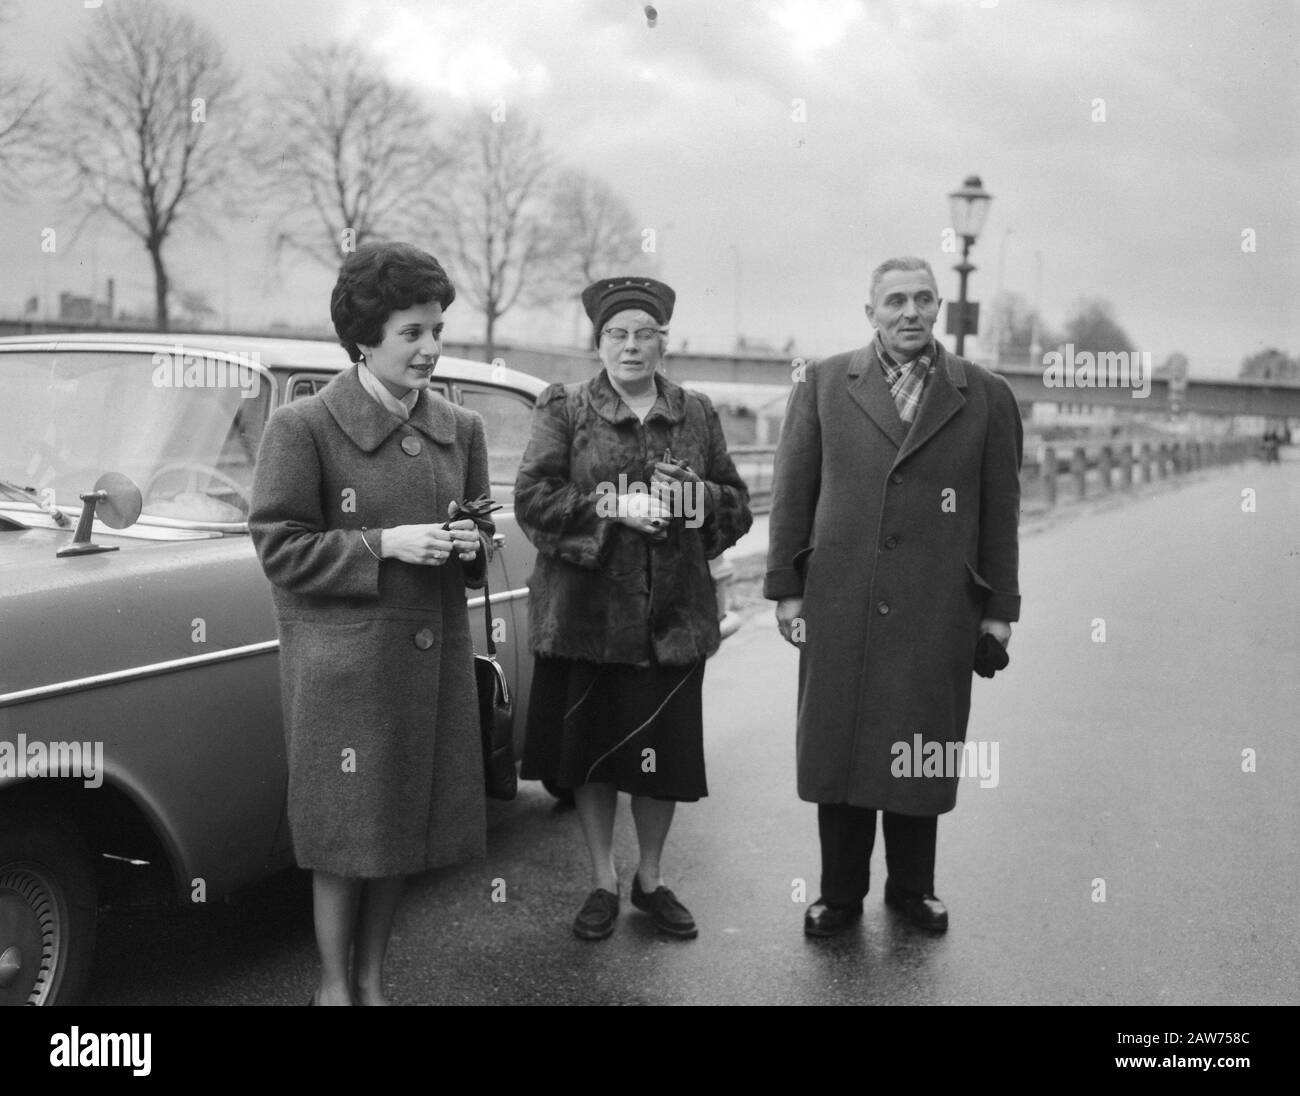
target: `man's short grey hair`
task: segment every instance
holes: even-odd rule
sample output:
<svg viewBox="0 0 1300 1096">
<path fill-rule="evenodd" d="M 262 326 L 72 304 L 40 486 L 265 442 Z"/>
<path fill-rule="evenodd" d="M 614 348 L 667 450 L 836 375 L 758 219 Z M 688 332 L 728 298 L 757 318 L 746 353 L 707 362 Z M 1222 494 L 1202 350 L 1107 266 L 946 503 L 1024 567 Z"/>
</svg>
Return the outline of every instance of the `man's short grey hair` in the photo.
<svg viewBox="0 0 1300 1096">
<path fill-rule="evenodd" d="M 935 284 L 937 289 L 937 280 L 928 261 L 917 257 L 894 257 L 886 260 L 876 267 L 871 276 L 869 291 L 869 300 L 874 304 L 876 293 L 880 282 L 884 275 L 891 271 L 924 271 Z"/>
</svg>

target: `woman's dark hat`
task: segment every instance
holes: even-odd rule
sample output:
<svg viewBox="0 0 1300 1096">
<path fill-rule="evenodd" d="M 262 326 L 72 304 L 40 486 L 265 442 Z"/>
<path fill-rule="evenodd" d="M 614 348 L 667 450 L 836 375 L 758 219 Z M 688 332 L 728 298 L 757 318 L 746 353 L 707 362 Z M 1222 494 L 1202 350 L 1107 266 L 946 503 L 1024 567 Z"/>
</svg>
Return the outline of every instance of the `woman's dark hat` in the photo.
<svg viewBox="0 0 1300 1096">
<path fill-rule="evenodd" d="M 582 302 L 598 337 L 606 321 L 617 312 L 631 308 L 643 309 L 662 325 L 670 322 L 675 302 L 675 291 L 665 284 L 652 278 L 624 276 L 604 279 L 592 283 L 582 292 Z"/>
</svg>

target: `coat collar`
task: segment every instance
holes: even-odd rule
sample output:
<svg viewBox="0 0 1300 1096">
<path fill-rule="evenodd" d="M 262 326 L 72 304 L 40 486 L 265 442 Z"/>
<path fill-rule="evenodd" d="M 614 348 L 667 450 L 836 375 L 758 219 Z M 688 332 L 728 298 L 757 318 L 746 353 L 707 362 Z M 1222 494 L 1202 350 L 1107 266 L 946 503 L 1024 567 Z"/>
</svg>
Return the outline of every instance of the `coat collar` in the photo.
<svg viewBox="0 0 1300 1096">
<path fill-rule="evenodd" d="M 339 426 L 363 452 L 374 452 L 395 431 L 406 425 L 418 430 L 435 442 L 446 445 L 454 444 L 456 436 L 454 410 L 444 399 L 428 391 L 418 400 L 409 419 L 404 421 L 382 406 L 367 393 L 361 383 L 356 365 L 331 381 L 320 394 L 322 401 Z"/>
<path fill-rule="evenodd" d="M 931 375 L 915 419 L 910 426 L 900 420 L 873 342 L 853 352 L 847 372 L 849 393 L 875 424 L 899 449 L 898 460 L 905 458 L 931 438 L 966 402 L 961 390 L 967 387 L 965 362 L 949 353 L 936 341 L 936 352 Z"/>
<path fill-rule="evenodd" d="M 612 424 L 630 420 L 636 422 L 636 416 L 622 400 L 610 381 L 606 370 L 602 368 L 587 384 L 592 408 L 604 419 Z M 686 391 L 661 373 L 656 373 L 655 378 L 658 395 L 656 402 L 646 416 L 646 421 L 656 417 L 672 423 L 680 422 L 685 416 Z"/>
</svg>

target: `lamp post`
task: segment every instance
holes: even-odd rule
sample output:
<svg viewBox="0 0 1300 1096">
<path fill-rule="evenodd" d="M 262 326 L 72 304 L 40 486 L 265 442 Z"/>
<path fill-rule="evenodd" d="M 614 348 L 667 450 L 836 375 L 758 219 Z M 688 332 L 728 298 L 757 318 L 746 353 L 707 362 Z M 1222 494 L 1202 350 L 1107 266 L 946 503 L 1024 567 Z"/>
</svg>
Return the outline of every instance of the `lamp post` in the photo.
<svg viewBox="0 0 1300 1096">
<path fill-rule="evenodd" d="M 956 337 L 955 351 L 960 357 L 964 352 L 964 341 L 968 326 L 974 334 L 978 323 L 968 324 L 967 283 L 969 274 L 976 268 L 968 262 L 970 248 L 982 229 L 993 196 L 984 191 L 979 176 L 967 176 L 961 188 L 949 194 L 952 228 L 963 240 L 962 261 L 954 267 L 960 276 L 958 310 L 954 321 L 950 310 L 949 329 Z"/>
</svg>

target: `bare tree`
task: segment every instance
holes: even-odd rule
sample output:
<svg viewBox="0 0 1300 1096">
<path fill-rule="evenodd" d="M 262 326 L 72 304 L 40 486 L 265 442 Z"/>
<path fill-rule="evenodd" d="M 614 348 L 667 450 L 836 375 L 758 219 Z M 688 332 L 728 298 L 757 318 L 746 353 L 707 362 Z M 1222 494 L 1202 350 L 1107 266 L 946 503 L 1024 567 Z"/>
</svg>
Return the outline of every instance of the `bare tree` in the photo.
<svg viewBox="0 0 1300 1096">
<path fill-rule="evenodd" d="M 197 214 L 203 200 L 219 192 L 240 160 L 236 130 L 239 120 L 236 80 L 216 39 L 191 17 L 155 0 L 114 0 L 97 11 L 94 26 L 69 58 L 68 75 L 73 89 L 47 147 L 72 168 L 74 191 L 93 213 L 103 211 L 142 242 L 150 257 L 154 271 L 156 323 L 160 331 L 168 329 L 169 278 L 163 251 L 183 212 Z"/>
<path fill-rule="evenodd" d="M 983 342 L 997 345 L 1001 355 L 1014 360 L 1021 359 L 1029 355 L 1036 334 L 1041 345 L 1052 346 L 1063 340 L 1046 328 L 1044 322 L 1021 293 L 1005 291 L 994 296 L 983 320 L 986 329 L 981 336 Z"/>
<path fill-rule="evenodd" d="M 1291 358 L 1281 350 L 1274 347 L 1259 351 L 1246 357 L 1240 366 L 1238 377 L 1247 379 L 1282 380 L 1292 383 L 1300 382 L 1300 359 Z"/>
<path fill-rule="evenodd" d="M 352 45 L 333 44 L 323 47 L 300 47 L 280 73 L 259 129 L 265 134 L 257 158 L 270 188 L 277 197 L 281 215 L 275 236 L 276 247 L 300 251 L 333 268 L 343 255 L 370 239 L 419 239 L 429 237 L 435 214 L 433 194 L 450 159 L 437 145 L 433 117 L 412 94 L 374 73 L 374 63 Z"/>
<path fill-rule="evenodd" d="M 647 264 L 641 245 L 641 229 L 627 205 L 608 184 L 580 169 L 567 168 L 558 175 L 551 192 L 551 228 L 556 276 L 566 282 L 574 294 L 598 278 L 629 272 Z"/>
<path fill-rule="evenodd" d="M 485 352 L 490 361 L 495 355 L 496 324 L 515 304 L 541 304 L 554 299 L 559 290 L 550 275 L 554 265 L 555 241 L 549 225 L 551 160 L 537 129 L 512 113 L 505 115 L 474 114 L 461 125 L 456 138 L 457 169 L 442 198 L 437 230 L 438 247 L 446 253 L 454 283 L 485 317 Z"/>
<path fill-rule="evenodd" d="M 0 72 L 0 197 L 17 198 L 27 178 L 27 171 L 38 160 L 37 134 L 42 118 L 48 87 L 19 73 Z M 0 3 L 0 25 L 12 20 L 12 13 L 7 3 Z"/>
<path fill-rule="evenodd" d="M 1074 314 L 1066 321 L 1064 338 L 1075 345 L 1076 349 L 1094 352 L 1118 351 L 1127 352 L 1133 349 L 1132 340 L 1115 319 L 1113 307 L 1109 301 L 1101 298 L 1090 298 L 1078 301 Z"/>
</svg>

